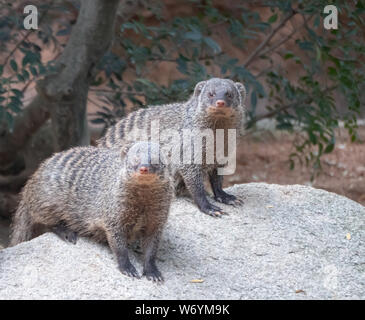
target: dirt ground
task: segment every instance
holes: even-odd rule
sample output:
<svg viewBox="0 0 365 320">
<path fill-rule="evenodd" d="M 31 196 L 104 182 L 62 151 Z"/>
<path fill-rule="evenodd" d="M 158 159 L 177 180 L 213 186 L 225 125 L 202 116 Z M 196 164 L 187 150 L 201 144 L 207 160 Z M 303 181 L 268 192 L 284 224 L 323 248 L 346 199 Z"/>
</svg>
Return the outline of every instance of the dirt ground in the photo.
<svg viewBox="0 0 365 320">
<path fill-rule="evenodd" d="M 349 138 L 344 129 L 339 129 L 337 133 L 336 142 L 336 146 L 333 152 L 322 157 L 322 172 L 310 182 L 311 170 L 305 166 L 296 165 L 294 170 L 290 170 L 289 163 L 289 155 L 293 149 L 293 135 L 283 134 L 277 132 L 266 132 L 254 136 L 252 135 L 245 138 L 240 142 L 237 153 L 237 169 L 234 175 L 225 177 L 224 187 L 239 183 L 258 182 L 276 183 L 284 185 L 291 184 L 303 184 L 330 191 L 345 196 L 362 204 L 365 205 L 365 127 L 360 127 L 358 131 L 359 141 L 355 143 L 351 143 Z"/>
</svg>

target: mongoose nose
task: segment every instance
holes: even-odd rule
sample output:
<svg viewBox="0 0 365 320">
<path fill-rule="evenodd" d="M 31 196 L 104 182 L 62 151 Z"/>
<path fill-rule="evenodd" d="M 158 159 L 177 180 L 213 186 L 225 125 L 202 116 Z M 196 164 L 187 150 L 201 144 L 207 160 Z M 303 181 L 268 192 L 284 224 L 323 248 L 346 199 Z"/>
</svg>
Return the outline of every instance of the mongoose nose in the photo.
<svg viewBox="0 0 365 320">
<path fill-rule="evenodd" d="M 147 174 L 149 170 L 148 169 L 147 167 L 143 166 L 139 168 L 140 173 L 143 174 Z"/>
<path fill-rule="evenodd" d="M 217 100 L 216 103 L 216 107 L 225 107 L 226 104 L 224 100 Z"/>
</svg>

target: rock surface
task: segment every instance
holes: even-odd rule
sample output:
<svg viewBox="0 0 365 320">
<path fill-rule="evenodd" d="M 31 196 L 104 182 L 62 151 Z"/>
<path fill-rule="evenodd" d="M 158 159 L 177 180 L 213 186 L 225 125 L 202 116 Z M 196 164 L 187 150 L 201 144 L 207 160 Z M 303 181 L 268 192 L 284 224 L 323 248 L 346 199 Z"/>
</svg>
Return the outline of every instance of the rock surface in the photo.
<svg viewBox="0 0 365 320">
<path fill-rule="evenodd" d="M 252 183 L 229 188 L 230 192 L 244 199 L 242 207 L 221 206 L 230 214 L 221 218 L 214 218 L 200 213 L 188 199 L 178 199 L 173 203 L 169 222 L 165 230 L 157 263 L 166 280 L 160 286 L 145 279 L 130 279 L 119 272 L 109 248 L 81 238 L 76 245 L 66 243 L 49 233 L 25 243 L 0 251 L 0 299 L 341 299 L 365 299 L 365 207 L 344 197 L 321 190 L 298 185 L 282 186 L 259 183 Z M 130 258 L 141 273 L 141 255 L 132 253 Z M 204 280 L 198 284 L 190 281 L 195 279 Z"/>
</svg>

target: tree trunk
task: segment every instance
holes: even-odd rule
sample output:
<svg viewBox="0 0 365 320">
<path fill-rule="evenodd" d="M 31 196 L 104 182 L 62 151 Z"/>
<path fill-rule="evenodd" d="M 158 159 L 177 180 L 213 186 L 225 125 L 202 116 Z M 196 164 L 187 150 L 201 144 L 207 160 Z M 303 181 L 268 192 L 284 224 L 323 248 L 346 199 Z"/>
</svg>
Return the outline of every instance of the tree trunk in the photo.
<svg viewBox="0 0 365 320">
<path fill-rule="evenodd" d="M 114 32 L 113 28 L 119 0 L 82 0 L 80 13 L 64 51 L 56 63 L 58 70 L 57 74 L 47 76 L 44 80 L 37 83 L 38 94 L 28 106 L 14 120 L 14 132 L 9 132 L 5 123 L 0 123 L 0 171 L 14 171 L 13 166 L 14 161 L 18 161 L 18 152 L 22 150 L 32 136 L 45 122 L 51 115 L 55 146 L 55 150 L 62 150 L 74 145 L 84 145 L 89 143 L 89 136 L 87 128 L 86 109 L 86 102 L 89 83 L 94 67 L 109 47 Z M 122 0 L 119 5 L 122 12 L 122 19 L 125 21 L 135 14 L 136 9 L 141 5 L 140 1 Z"/>
<path fill-rule="evenodd" d="M 82 0 L 80 12 L 78 18 L 66 47 L 57 64 L 58 73 L 47 77 L 38 83 L 38 91 L 44 98 L 49 106 L 52 123 L 55 146 L 56 151 L 64 150 L 70 147 L 81 145 L 88 145 L 90 141 L 88 130 L 87 119 L 86 106 L 89 84 L 93 74 L 93 69 L 98 62 L 108 49 L 110 45 L 113 33 L 113 28 L 119 0 L 96 0 L 90 1 L 86 0 Z"/>
<path fill-rule="evenodd" d="M 93 77 L 94 67 L 108 50 L 114 34 L 114 24 L 117 13 L 121 16 L 122 21 L 126 21 L 135 15 L 137 9 L 143 6 L 144 2 L 136 0 L 81 0 L 81 7 L 76 24 L 73 29 L 66 47 L 56 62 L 57 73 L 47 76 L 38 82 L 36 87 L 38 94 L 22 112 L 14 118 L 13 132 L 9 131 L 5 122 L 0 123 L 0 215 L 7 216 L 15 208 L 18 198 L 11 193 L 17 193 L 37 166 L 37 162 L 24 170 L 24 151 L 29 150 L 29 144 L 50 117 L 52 124 L 51 128 L 54 142 L 54 150 L 58 151 L 79 145 L 86 145 L 90 144 L 86 109 L 88 92 L 90 81 Z M 44 158 L 44 154 L 37 158 L 38 152 L 36 157 L 40 163 Z"/>
</svg>

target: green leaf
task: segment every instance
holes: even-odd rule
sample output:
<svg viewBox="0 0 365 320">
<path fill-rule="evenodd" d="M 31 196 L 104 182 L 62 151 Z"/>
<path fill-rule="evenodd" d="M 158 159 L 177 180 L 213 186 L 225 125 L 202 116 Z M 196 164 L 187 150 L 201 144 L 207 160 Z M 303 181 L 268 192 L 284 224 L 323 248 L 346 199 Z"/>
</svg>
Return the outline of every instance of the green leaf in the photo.
<svg viewBox="0 0 365 320">
<path fill-rule="evenodd" d="M 36 68 L 33 66 L 31 66 L 29 67 L 31 72 L 33 76 L 38 76 L 38 72 Z"/>
<path fill-rule="evenodd" d="M 144 85 L 148 87 L 154 87 L 151 81 L 147 80 L 148 79 L 138 78 L 140 79 L 136 79 L 136 82 L 142 83 Z"/>
<path fill-rule="evenodd" d="M 188 32 L 184 34 L 184 38 L 190 40 L 194 41 L 198 41 L 202 39 L 202 34 L 198 31 L 192 31 Z"/>
<path fill-rule="evenodd" d="M 27 80 L 29 79 L 29 72 L 27 70 L 23 69 L 22 74 L 24 79 Z"/>
<path fill-rule="evenodd" d="M 17 89 L 11 89 L 11 90 L 16 96 L 20 98 L 24 96 L 23 95 L 22 91 L 21 91 Z"/>
<path fill-rule="evenodd" d="M 313 50 L 313 43 L 308 41 L 299 41 L 298 43 L 299 47 L 303 50 Z"/>
<path fill-rule="evenodd" d="M 316 29 L 319 25 L 320 23 L 320 15 L 316 15 L 315 19 L 314 20 L 313 25 Z"/>
<path fill-rule="evenodd" d="M 251 96 L 251 104 L 253 109 L 255 109 L 257 104 L 257 98 L 256 91 L 252 91 Z"/>
<path fill-rule="evenodd" d="M 337 76 L 337 70 L 333 67 L 328 67 L 328 74 L 331 76 Z"/>
<path fill-rule="evenodd" d="M 315 145 L 316 143 L 317 145 L 317 136 L 311 131 L 308 132 L 309 136 L 310 142 Z"/>
<path fill-rule="evenodd" d="M 10 65 L 12 69 L 16 72 L 17 72 L 18 68 L 16 61 L 13 59 L 10 61 Z"/>
<path fill-rule="evenodd" d="M 268 23 L 272 24 L 273 23 L 277 20 L 278 16 L 276 13 L 275 14 L 271 16 L 268 20 Z"/>
<path fill-rule="evenodd" d="M 329 153 L 333 151 L 335 145 L 336 144 L 332 143 L 328 145 L 327 145 L 324 151 L 324 153 Z"/>
<path fill-rule="evenodd" d="M 39 74 L 43 75 L 44 74 L 48 71 L 47 70 L 42 64 L 40 65 L 39 66 Z"/>
<path fill-rule="evenodd" d="M 221 48 L 217 42 L 211 38 L 209 37 L 205 37 L 204 39 L 204 43 L 210 47 L 213 51 L 215 53 L 221 52 Z"/>
<path fill-rule="evenodd" d="M 294 54 L 291 52 L 289 52 L 285 54 L 283 58 L 286 60 L 294 57 Z"/>
<path fill-rule="evenodd" d="M 20 103 L 17 101 L 13 100 L 12 102 L 8 104 L 8 106 L 10 109 L 11 110 L 16 113 L 20 113 L 21 112 Z"/>
<path fill-rule="evenodd" d="M 187 63 L 186 59 L 185 59 L 180 55 L 178 59 L 176 60 L 177 66 L 178 71 L 179 71 L 183 74 L 189 75 L 187 74 L 189 74 L 188 70 Z"/>
<path fill-rule="evenodd" d="M 4 65 L 0 65 L 0 77 L 3 73 Z"/>
<path fill-rule="evenodd" d="M 290 159 L 289 162 L 290 160 L 290 170 L 293 170 L 295 166 L 295 164 L 294 160 Z"/>
</svg>

